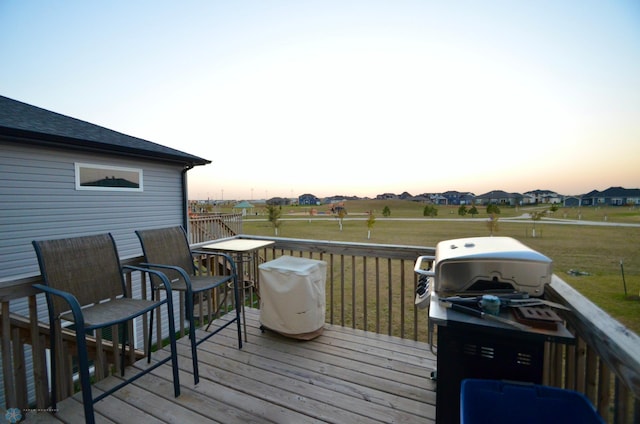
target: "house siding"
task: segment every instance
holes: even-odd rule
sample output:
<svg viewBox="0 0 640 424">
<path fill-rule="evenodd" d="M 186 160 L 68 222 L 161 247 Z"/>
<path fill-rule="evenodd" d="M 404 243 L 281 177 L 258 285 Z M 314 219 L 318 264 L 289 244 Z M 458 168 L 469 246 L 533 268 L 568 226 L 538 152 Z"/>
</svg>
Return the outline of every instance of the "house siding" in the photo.
<svg viewBox="0 0 640 424">
<path fill-rule="evenodd" d="M 169 165 L 159 162 L 135 160 L 113 156 L 86 154 L 58 149 L 27 146 L 0 142 L 0 174 L 2 181 L 0 188 L 0 201 L 2 205 L 0 220 L 0 279 L 12 276 L 40 273 L 31 241 L 35 239 L 60 238 L 107 232 L 113 233 L 121 257 L 140 255 L 142 251 L 133 230 L 182 224 L 183 215 L 181 166 Z M 139 168 L 143 170 L 144 192 L 75 190 L 75 166 L 76 162 Z"/>
<path fill-rule="evenodd" d="M 149 228 L 178 225 L 182 224 L 184 215 L 182 197 L 182 165 L 141 159 L 134 159 L 120 156 L 21 144 L 0 140 L 0 280 L 40 274 L 32 240 L 70 237 L 109 232 L 113 234 L 121 258 L 142 255 L 142 250 L 134 230 Z M 110 191 L 76 190 L 75 181 L 75 162 L 143 169 L 143 191 Z M 28 316 L 28 306 L 25 298 L 10 303 L 10 311 Z M 46 303 L 43 297 L 38 300 L 39 319 L 47 321 Z M 136 347 L 142 347 L 141 324 L 139 320 L 134 336 Z M 29 397 L 34 397 L 33 382 L 29 379 Z M 31 369 L 32 365 L 30 360 L 26 365 L 28 375 L 32 375 Z M 0 403 L 4 403 L 4 390 L 0 394 Z M 176 292 L 174 302 L 180 301 Z"/>
</svg>

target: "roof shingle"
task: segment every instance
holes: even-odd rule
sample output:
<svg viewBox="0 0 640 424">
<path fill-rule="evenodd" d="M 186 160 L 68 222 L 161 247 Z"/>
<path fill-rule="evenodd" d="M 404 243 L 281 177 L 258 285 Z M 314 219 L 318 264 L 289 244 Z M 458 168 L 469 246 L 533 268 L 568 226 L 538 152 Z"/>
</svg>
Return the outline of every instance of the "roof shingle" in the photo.
<svg viewBox="0 0 640 424">
<path fill-rule="evenodd" d="M 179 162 L 191 166 L 210 164 L 209 160 L 139 138 L 131 136 L 74 118 L 34 106 L 2 96 L 0 96 L 0 135 L 24 142 L 53 144 L 73 148 L 116 152 L 174 162 Z"/>
</svg>

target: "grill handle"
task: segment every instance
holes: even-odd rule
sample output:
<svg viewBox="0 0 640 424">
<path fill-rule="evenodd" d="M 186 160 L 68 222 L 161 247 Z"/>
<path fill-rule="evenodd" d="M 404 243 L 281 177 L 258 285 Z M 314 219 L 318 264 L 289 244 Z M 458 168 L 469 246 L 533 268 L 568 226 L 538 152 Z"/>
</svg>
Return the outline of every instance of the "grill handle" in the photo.
<svg viewBox="0 0 640 424">
<path fill-rule="evenodd" d="M 429 277 L 435 277 L 435 271 L 422 269 L 422 262 L 427 261 L 433 262 L 435 260 L 435 256 L 419 256 L 416 260 L 415 266 L 414 267 L 414 271 L 416 274 L 423 275 Z"/>
</svg>

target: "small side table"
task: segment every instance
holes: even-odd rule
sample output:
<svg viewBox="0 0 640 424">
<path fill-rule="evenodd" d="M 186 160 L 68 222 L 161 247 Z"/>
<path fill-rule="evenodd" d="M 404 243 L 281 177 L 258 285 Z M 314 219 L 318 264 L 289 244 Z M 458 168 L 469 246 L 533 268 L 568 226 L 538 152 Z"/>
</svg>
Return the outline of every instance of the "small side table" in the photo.
<svg viewBox="0 0 640 424">
<path fill-rule="evenodd" d="M 255 262 L 257 259 L 255 252 L 260 249 L 275 244 L 275 242 L 270 240 L 262 240 L 237 238 L 235 239 L 229 239 L 211 243 L 200 247 L 202 249 L 229 253 L 233 256 L 237 266 L 238 282 L 238 289 L 242 291 L 242 305 L 243 325 L 245 341 L 247 341 L 246 318 L 244 311 L 244 263 L 243 256 L 252 255 L 254 263 L 254 271 L 257 266 Z M 258 278 L 257 275 L 253 277 Z"/>
</svg>

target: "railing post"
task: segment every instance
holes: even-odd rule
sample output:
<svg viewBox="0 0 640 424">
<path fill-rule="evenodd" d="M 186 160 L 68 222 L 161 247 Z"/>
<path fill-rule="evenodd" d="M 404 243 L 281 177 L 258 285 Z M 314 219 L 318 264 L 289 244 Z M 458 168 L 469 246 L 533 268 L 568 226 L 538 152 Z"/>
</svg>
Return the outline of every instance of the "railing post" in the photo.
<svg viewBox="0 0 640 424">
<path fill-rule="evenodd" d="M 598 389 L 597 409 L 599 413 L 605 421 L 605 422 L 609 420 L 609 411 L 610 399 L 611 389 L 610 391 L 611 383 L 611 372 L 607 368 L 603 361 L 599 361 L 598 380 Z"/>
<path fill-rule="evenodd" d="M 594 405 L 598 405 L 597 392 L 597 369 L 598 359 L 597 355 L 594 350 L 587 346 L 586 357 L 585 394 L 591 401 Z"/>
<path fill-rule="evenodd" d="M 351 256 L 351 268 L 352 294 L 351 298 L 352 308 L 352 328 L 356 329 L 357 317 L 356 307 L 357 305 L 357 296 L 356 298 L 357 290 L 356 265 L 356 260 L 355 256 Z"/>
<path fill-rule="evenodd" d="M 390 335 L 392 334 L 393 301 L 392 278 L 392 263 L 390 257 L 387 261 L 387 271 L 388 271 L 387 275 L 388 297 L 388 316 L 387 314 L 388 325 L 387 334 Z"/>
<path fill-rule="evenodd" d="M 375 259 L 375 276 L 376 281 L 375 285 L 376 295 L 376 333 L 380 333 L 380 317 L 381 319 L 380 308 L 381 303 L 380 300 L 380 262 L 378 256 Z"/>
<path fill-rule="evenodd" d="M 335 321 L 334 312 L 335 299 L 334 292 L 334 275 L 333 271 L 334 265 L 334 255 L 335 254 L 331 253 L 329 259 L 329 285 L 330 301 L 329 299 L 330 317 L 329 322 L 333 325 Z"/>
<path fill-rule="evenodd" d="M 367 309 L 368 301 L 368 296 L 367 294 L 368 290 L 367 267 L 367 258 L 366 255 L 363 259 L 363 317 L 364 315 L 363 329 L 368 332 L 368 307 Z"/>
<path fill-rule="evenodd" d="M 31 339 L 32 349 L 34 381 L 36 401 L 36 407 L 42 409 L 50 404 L 48 381 L 48 374 L 46 364 L 45 337 L 40 334 L 37 309 L 37 297 L 34 295 L 29 296 L 29 324 Z"/>
<path fill-rule="evenodd" d="M 406 291 L 405 276 L 405 261 L 400 259 L 400 337 L 405 338 L 405 311 L 406 307 L 405 302 Z"/>
<path fill-rule="evenodd" d="M 15 388 L 15 381 L 12 362 L 11 339 L 10 313 L 9 302 L 1 302 L 2 313 L 0 317 L 2 321 L 1 325 L 2 331 L 2 342 L 1 346 L 2 350 L 3 377 L 4 385 L 5 400 L 7 408 L 18 407 L 17 398 L 17 394 Z"/>
</svg>

